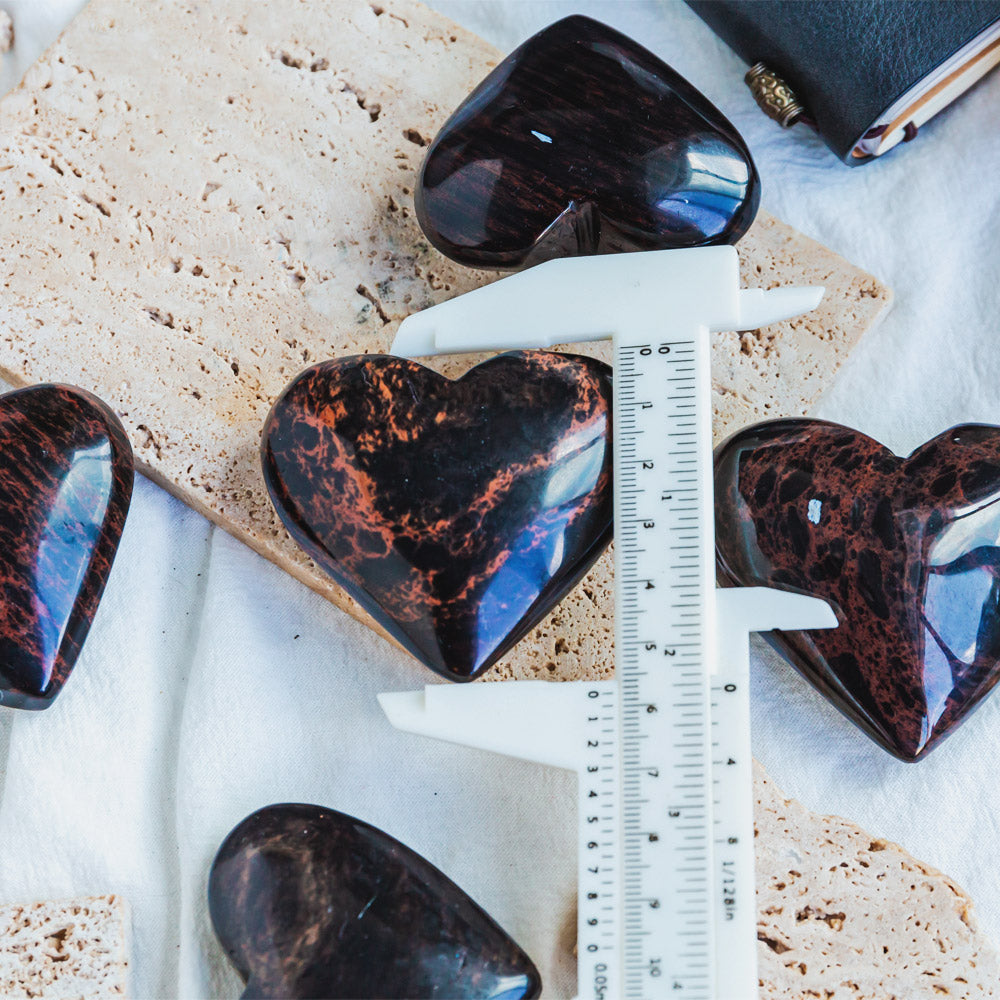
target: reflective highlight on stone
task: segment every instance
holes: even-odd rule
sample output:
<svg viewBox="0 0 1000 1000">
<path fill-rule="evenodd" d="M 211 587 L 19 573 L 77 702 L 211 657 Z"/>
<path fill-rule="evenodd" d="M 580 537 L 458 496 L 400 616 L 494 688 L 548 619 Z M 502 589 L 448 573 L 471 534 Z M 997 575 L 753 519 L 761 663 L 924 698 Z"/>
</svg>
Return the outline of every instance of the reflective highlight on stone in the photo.
<svg viewBox="0 0 1000 1000">
<path fill-rule="evenodd" d="M 539 32 L 506 58 L 451 116 L 427 152 L 416 194 L 417 217 L 428 240 L 446 256 L 471 267 L 511 268 L 561 256 L 735 243 L 752 224 L 759 202 L 759 178 L 745 143 L 727 119 L 699 92 L 652 53 L 619 32 L 586 17 L 572 15 Z"/>
<path fill-rule="evenodd" d="M 211 868 L 208 895 L 212 922 L 223 949 L 247 985 L 242 998 L 303 998 L 464 998 L 468 1000 L 528 1000 L 540 995 L 541 980 L 531 960 L 485 911 L 434 866 L 395 839 L 368 824 L 341 813 L 314 805 L 288 804 L 268 806 L 246 818 L 227 836 Z"/>
<path fill-rule="evenodd" d="M 481 674 L 542 618 L 581 577 L 609 542 L 612 530 L 611 451 L 611 370 L 594 359 L 540 351 L 506 353 L 480 364 L 454 382 L 410 360 L 376 355 L 333 360 L 309 368 L 288 386 L 266 421 L 262 445 L 264 475 L 275 509 L 296 541 L 416 658 L 451 680 L 469 680 Z"/>
<path fill-rule="evenodd" d="M 44 710 L 59 693 L 73 668 L 96 611 L 113 562 L 129 505 L 133 483 L 133 456 L 125 433 L 114 413 L 95 396 L 70 386 L 38 385 L 0 396 L 0 706 Z"/>
<path fill-rule="evenodd" d="M 890 753 L 906 761 L 919 760 L 956 728 L 993 688 L 1000 676 L 1000 427 L 964 425 L 944 433 L 900 459 L 874 440 L 842 426 L 815 420 L 779 420 L 747 428 L 722 445 L 715 456 L 717 566 L 727 581 L 743 586 L 766 585 L 813 594 L 831 602 L 840 623 L 837 629 L 771 633 L 775 644 L 822 694 Z"/>
</svg>

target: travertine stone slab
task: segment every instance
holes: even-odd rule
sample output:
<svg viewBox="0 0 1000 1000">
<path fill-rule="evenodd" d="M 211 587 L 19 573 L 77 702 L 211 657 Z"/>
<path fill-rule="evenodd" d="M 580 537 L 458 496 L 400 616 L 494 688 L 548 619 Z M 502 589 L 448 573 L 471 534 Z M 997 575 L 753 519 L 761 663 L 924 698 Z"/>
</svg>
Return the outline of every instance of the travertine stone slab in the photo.
<svg viewBox="0 0 1000 1000">
<path fill-rule="evenodd" d="M 940 1000 L 980 1000 L 1000 996 L 1000 959 L 993 945 L 980 933 L 970 898 L 946 876 L 909 855 L 902 847 L 870 834 L 843 818 L 814 814 L 794 800 L 788 800 L 755 763 L 758 950 L 761 1000 Z"/>
<path fill-rule="evenodd" d="M 120 896 L 101 896 L 66 900 L 0 905 L 0 995 L 8 1000 L 35 998 L 39 1000 L 106 1000 L 128 996 L 131 920 L 128 904 Z"/>
<path fill-rule="evenodd" d="M 264 490 L 257 456 L 261 425 L 275 396 L 302 367 L 329 356 L 386 350 L 403 316 L 496 277 L 453 266 L 429 247 L 413 219 L 413 188 L 426 142 L 499 56 L 489 45 L 413 0 L 369 2 L 176 2 L 157 6 L 94 0 L 0 106 L 0 375 L 17 384 L 57 379 L 83 386 L 110 402 L 128 429 L 142 472 L 337 604 L 358 616 L 360 611 L 304 557 L 277 521 Z M 822 307 L 809 317 L 750 334 L 718 334 L 713 354 L 717 436 L 758 417 L 801 413 L 827 384 L 851 348 L 884 310 L 891 295 L 878 281 L 774 219 L 763 215 L 740 246 L 747 285 L 824 282 L 830 290 Z M 576 591 L 492 673 L 497 677 L 575 677 L 607 674 L 611 636 L 610 559 L 606 556 Z M 581 352 L 607 355 L 606 346 L 586 345 Z M 456 372 L 473 358 L 441 366 Z"/>
</svg>

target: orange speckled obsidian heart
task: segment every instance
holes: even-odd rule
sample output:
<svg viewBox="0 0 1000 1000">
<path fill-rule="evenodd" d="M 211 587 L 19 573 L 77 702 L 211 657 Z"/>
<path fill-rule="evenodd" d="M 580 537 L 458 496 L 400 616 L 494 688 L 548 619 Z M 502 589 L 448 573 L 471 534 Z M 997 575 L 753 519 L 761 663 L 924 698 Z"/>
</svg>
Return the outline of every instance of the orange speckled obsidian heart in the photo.
<svg viewBox="0 0 1000 1000">
<path fill-rule="evenodd" d="M 351 357 L 315 365 L 297 377 L 277 400 L 265 424 L 262 448 L 263 473 L 276 510 L 295 540 L 405 648 L 432 669 L 453 680 L 469 680 L 481 674 L 531 628 L 579 580 L 609 541 L 612 529 L 611 372 L 607 365 L 589 358 L 538 351 L 501 354 L 452 381 L 412 361 L 388 356 Z"/>
<path fill-rule="evenodd" d="M 417 219 L 430 242 L 446 256 L 474 268 L 512 268 L 562 256 L 736 243 L 753 222 L 760 198 L 759 178 L 745 143 L 725 117 L 699 92 L 650 51 L 610 27 L 586 17 L 572 15 L 537 33 L 499 64 L 449 118 L 427 152 L 416 194 Z"/>
<path fill-rule="evenodd" d="M 133 486 L 133 457 L 125 432 L 112 410 L 91 394 L 68 386 L 39 385 L 0 396 L 0 705 L 26 709 L 48 708 L 67 680 L 86 637 L 106 583 L 124 525 Z"/>
<path fill-rule="evenodd" d="M 781 420 L 750 427 L 725 442 L 716 453 L 715 476 L 718 569 L 727 581 L 744 586 L 765 585 L 812 594 L 828 600 L 838 616 L 838 629 L 772 633 L 775 644 L 820 692 L 889 752 L 908 762 L 922 758 L 964 720 L 1000 680 L 1000 428 L 981 425 L 956 426 L 901 459 L 867 436 L 839 425 L 813 420 Z"/>
</svg>

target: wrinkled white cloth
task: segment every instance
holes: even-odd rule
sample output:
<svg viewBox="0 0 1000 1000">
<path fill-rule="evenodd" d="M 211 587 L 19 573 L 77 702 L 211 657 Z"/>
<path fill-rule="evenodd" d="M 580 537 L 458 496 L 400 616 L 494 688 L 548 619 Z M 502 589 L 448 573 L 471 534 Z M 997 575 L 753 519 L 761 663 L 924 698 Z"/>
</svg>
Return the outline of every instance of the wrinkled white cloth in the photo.
<svg viewBox="0 0 1000 1000">
<path fill-rule="evenodd" d="M 151 484 L 140 478 L 112 578 L 71 682 L 50 711 L 0 714 L 0 901 L 15 901 L 117 891 L 133 903 L 135 936 L 134 989 L 137 997 L 237 997 L 241 989 L 212 935 L 204 902 L 208 867 L 226 832 L 253 809 L 277 801 L 309 801 L 341 809 L 377 824 L 428 857 L 468 891 L 527 949 L 542 970 L 550 998 L 573 995 L 575 911 L 574 792 L 570 775 L 393 732 L 375 703 L 375 692 L 419 687 L 431 676 L 398 651 Z M 806 127 L 784 132 L 760 114 L 741 80 L 745 67 L 682 3 L 437 0 L 437 7 L 506 50 L 556 18 L 578 11 L 606 20 L 642 41 L 707 94 L 746 136 L 762 175 L 765 205 L 775 214 L 888 282 L 897 302 L 882 326 L 868 335 L 815 412 L 870 433 L 901 453 L 958 422 L 1000 422 L 1000 128 L 1000 72 L 883 161 L 854 170 L 841 165 Z M 813 809 L 846 815 L 950 874 L 975 897 L 982 927 L 999 942 L 1000 695 L 995 697 L 925 763 L 907 766 L 889 757 L 843 719 L 761 643 L 753 663 L 754 751 L 780 785 Z M 9 88 L 81 4 L 79 0 L 5 2 L 15 18 L 17 45 L 3 60 L 1 82 Z"/>
</svg>

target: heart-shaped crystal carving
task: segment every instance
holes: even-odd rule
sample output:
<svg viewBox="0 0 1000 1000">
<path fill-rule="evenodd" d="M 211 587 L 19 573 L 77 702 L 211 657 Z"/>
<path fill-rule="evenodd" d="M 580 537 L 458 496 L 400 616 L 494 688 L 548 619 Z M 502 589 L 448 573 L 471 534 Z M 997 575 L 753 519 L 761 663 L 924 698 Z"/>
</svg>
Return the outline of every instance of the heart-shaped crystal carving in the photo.
<svg viewBox="0 0 1000 1000">
<path fill-rule="evenodd" d="M 228 835 L 211 868 L 208 893 L 211 918 L 220 943 L 246 984 L 245 1000 L 304 1000 L 308 998 L 386 998 L 461 997 L 467 1000 L 533 1000 L 542 989 L 538 972 L 526 954 L 474 901 L 429 862 L 387 834 L 350 816 L 314 805 L 288 804 L 265 807 L 245 819 Z"/>
<path fill-rule="evenodd" d="M 698 91 L 651 52 L 615 30 L 584 16 L 570 16 L 537 33 L 498 65 L 447 121 L 427 152 L 415 199 L 419 222 L 430 242 L 446 256 L 471 267 L 510 268 L 560 256 L 735 243 L 751 225 L 759 203 L 759 179 L 744 141 L 723 115 Z"/>
<path fill-rule="evenodd" d="M 743 429 L 718 449 L 715 464 L 717 551 L 719 571 L 729 582 L 744 586 L 764 585 L 799 591 L 826 599 L 838 615 L 838 629 L 772 633 L 776 644 L 814 686 L 887 751 L 909 762 L 923 757 L 963 721 L 1000 678 L 1000 428 L 981 425 L 960 426 L 942 434 L 901 459 L 864 434 L 824 421 L 794 419 L 770 422 Z"/>
<path fill-rule="evenodd" d="M 83 390 L 61 385 L 38 385 L 0 396 L 0 704 L 13 708 L 42 709 L 48 707 L 66 682 L 90 628 L 112 566 L 130 502 L 133 483 L 133 455 L 125 433 L 115 414 L 100 400 Z"/>
<path fill-rule="evenodd" d="M 611 371 L 595 359 L 538 351 L 501 354 L 452 381 L 412 361 L 388 356 L 347 357 L 313 366 L 293 381 L 275 404 L 265 426 L 262 447 L 263 473 L 276 510 L 295 540 L 405 648 L 432 669 L 453 680 L 468 680 L 480 675 L 532 627 L 578 581 L 610 540 L 612 528 Z"/>
</svg>

